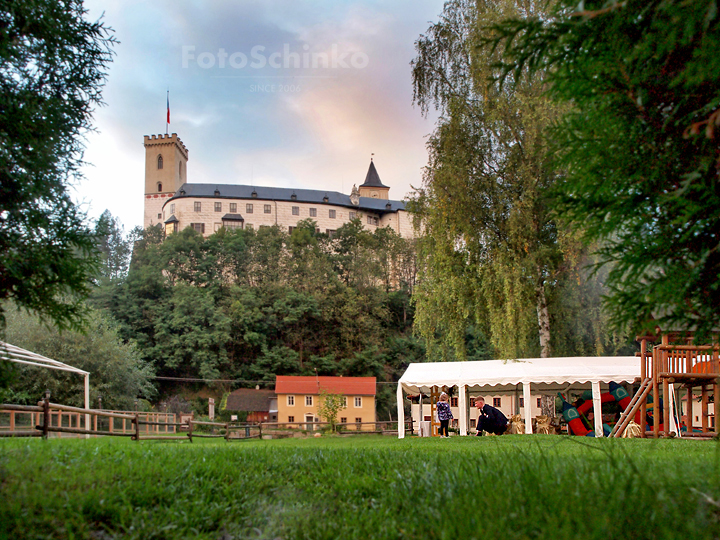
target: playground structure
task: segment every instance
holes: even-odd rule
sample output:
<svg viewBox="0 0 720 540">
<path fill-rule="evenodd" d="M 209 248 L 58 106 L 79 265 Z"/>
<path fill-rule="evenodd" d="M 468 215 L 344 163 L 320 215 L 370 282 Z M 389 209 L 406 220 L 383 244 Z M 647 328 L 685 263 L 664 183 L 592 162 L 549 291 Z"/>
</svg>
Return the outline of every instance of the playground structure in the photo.
<svg viewBox="0 0 720 540">
<path fill-rule="evenodd" d="M 619 437 L 634 418 L 640 426 L 642 436 L 663 437 L 681 436 L 698 437 L 716 437 L 720 435 L 718 420 L 720 416 L 720 359 L 717 335 L 713 336 L 713 343 L 709 345 L 695 345 L 693 333 L 659 332 L 659 335 L 644 335 L 636 338 L 640 343 L 641 385 L 630 403 L 621 416 L 610 436 Z M 687 405 L 685 426 L 687 431 L 682 432 L 680 426 L 674 426 L 676 404 L 680 402 L 679 395 L 684 389 Z M 698 413 L 701 423 L 699 432 L 693 431 L 694 404 L 694 389 L 700 387 L 700 404 Z M 652 426 L 648 422 L 649 398 L 652 398 Z M 659 342 L 648 350 L 648 344 Z"/>
</svg>

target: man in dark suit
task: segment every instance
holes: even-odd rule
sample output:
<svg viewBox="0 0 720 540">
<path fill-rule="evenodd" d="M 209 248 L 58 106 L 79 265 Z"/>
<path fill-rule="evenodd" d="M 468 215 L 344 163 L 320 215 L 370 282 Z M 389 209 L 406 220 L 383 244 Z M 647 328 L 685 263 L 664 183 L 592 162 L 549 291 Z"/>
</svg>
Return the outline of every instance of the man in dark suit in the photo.
<svg viewBox="0 0 720 540">
<path fill-rule="evenodd" d="M 496 408 L 486 404 L 483 397 L 476 397 L 475 402 L 478 409 L 477 430 L 477 435 L 481 436 L 484 431 L 498 435 L 504 434 L 507 428 L 508 420 L 502 412 Z"/>
</svg>

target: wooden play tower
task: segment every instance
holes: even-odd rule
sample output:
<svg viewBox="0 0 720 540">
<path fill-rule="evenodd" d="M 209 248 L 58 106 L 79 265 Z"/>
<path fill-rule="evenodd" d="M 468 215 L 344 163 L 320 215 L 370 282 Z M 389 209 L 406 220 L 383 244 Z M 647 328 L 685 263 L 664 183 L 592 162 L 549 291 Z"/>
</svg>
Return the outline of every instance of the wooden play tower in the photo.
<svg viewBox="0 0 720 540">
<path fill-rule="evenodd" d="M 633 399 L 621 417 L 611 435 L 619 437 L 633 418 L 639 420 L 642 437 L 673 437 L 679 434 L 672 428 L 671 413 L 672 405 L 686 401 L 685 412 L 680 419 L 687 429 L 679 435 L 685 437 L 711 437 L 720 435 L 720 361 L 717 335 L 713 340 L 713 345 L 695 345 L 691 332 L 683 334 L 670 332 L 652 336 L 641 336 L 637 338 L 640 343 L 641 384 Z M 652 424 L 648 430 L 648 411 L 650 397 L 652 401 Z M 694 417 L 699 417 L 700 425 L 694 429 Z M 650 343 L 658 343 L 648 349 Z M 698 397 L 695 393 L 697 388 L 700 393 Z M 662 408 L 662 414 L 657 413 Z"/>
</svg>

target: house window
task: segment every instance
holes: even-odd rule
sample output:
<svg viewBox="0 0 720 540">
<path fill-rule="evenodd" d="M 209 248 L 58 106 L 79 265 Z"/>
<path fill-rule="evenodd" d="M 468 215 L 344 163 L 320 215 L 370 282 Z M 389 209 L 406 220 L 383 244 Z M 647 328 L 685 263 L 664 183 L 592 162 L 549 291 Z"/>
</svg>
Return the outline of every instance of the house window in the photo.
<svg viewBox="0 0 720 540">
<path fill-rule="evenodd" d="M 215 202 L 214 204 L 214 208 L 215 212 L 221 212 L 222 210 L 222 203 L 220 202 Z"/>
<path fill-rule="evenodd" d="M 170 213 L 171 215 L 175 213 L 175 205 L 173 202 L 170 206 Z"/>
<path fill-rule="evenodd" d="M 294 423 L 295 421 L 295 420 L 294 416 L 288 416 L 288 422 L 290 423 Z"/>
<path fill-rule="evenodd" d="M 292 206 L 292 215 L 299 216 L 299 207 L 297 206 Z"/>
<path fill-rule="evenodd" d="M 469 402 L 470 407 L 475 407 L 475 398 L 470 397 Z"/>
<path fill-rule="evenodd" d="M 497 408 L 497 407 L 501 407 L 501 398 L 497 397 L 495 398 L 493 398 L 493 406 Z"/>
<path fill-rule="evenodd" d="M 541 400 L 541 398 L 537 398 L 537 407 L 540 408 L 542 407 Z"/>
<path fill-rule="evenodd" d="M 242 222 L 240 221 L 230 220 L 226 220 L 224 221 L 223 222 L 223 226 L 227 229 L 241 229 L 242 227 Z"/>
<path fill-rule="evenodd" d="M 247 203 L 246 206 L 246 213 L 251 214 L 253 213 L 253 204 L 251 203 Z M 237 205 L 234 206 L 237 208 Z"/>
<path fill-rule="evenodd" d="M 271 205 L 269 204 L 265 204 L 264 207 L 264 213 L 266 214 L 270 214 L 271 212 Z"/>
<path fill-rule="evenodd" d="M 367 224 L 377 226 L 378 224 L 378 218 L 373 216 L 367 216 Z"/>
<path fill-rule="evenodd" d="M 362 406 L 362 397 L 360 396 L 356 396 L 354 399 L 354 404 L 355 408 L 361 408 Z"/>
<path fill-rule="evenodd" d="M 203 235 L 205 231 L 205 227 L 204 223 L 191 223 L 190 226 L 197 232 Z"/>
<path fill-rule="evenodd" d="M 356 218 L 357 216 L 356 212 L 351 212 L 353 211 L 349 212 L 349 220 L 352 220 Z"/>
<path fill-rule="evenodd" d="M 157 169 L 163 169 L 163 160 L 162 155 L 159 155 L 157 159 Z"/>
<path fill-rule="evenodd" d="M 344 423 L 343 424 L 347 423 L 347 418 L 345 417 L 341 417 L 340 419 L 340 423 Z"/>
<path fill-rule="evenodd" d="M 329 218 L 334 219 L 336 218 L 336 210 L 332 209 L 330 209 L 329 212 Z"/>
<path fill-rule="evenodd" d="M 309 216 L 312 217 L 317 217 L 317 209 L 315 208 L 310 208 L 309 211 Z"/>
<path fill-rule="evenodd" d="M 355 420 L 355 422 L 359 424 L 360 423 L 362 423 L 362 418 L 360 417 L 356 417 Z"/>
<path fill-rule="evenodd" d="M 476 424 L 476 419 L 470 419 L 470 426 L 471 428 L 475 428 Z"/>
<path fill-rule="evenodd" d="M 162 215 L 163 214 L 159 213 L 157 215 L 158 220 L 161 220 L 162 219 Z"/>
<path fill-rule="evenodd" d="M 347 400 L 347 396 L 342 396 L 342 406 L 343 408 L 347 408 L 348 404 Z"/>
<path fill-rule="evenodd" d="M 308 406 L 312 406 L 313 404 L 313 396 L 311 395 L 307 395 L 309 396 L 305 396 L 305 405 Z"/>
<path fill-rule="evenodd" d="M 194 212 L 201 212 L 201 202 L 197 201 L 195 202 L 194 203 Z"/>
<path fill-rule="evenodd" d="M 451 407 L 458 407 L 458 398 L 456 397 L 452 397 L 451 400 Z"/>
<path fill-rule="evenodd" d="M 524 408 L 524 398 L 519 398 L 519 406 L 520 408 Z"/>
<path fill-rule="evenodd" d="M 294 406 L 295 404 L 295 402 L 294 395 L 288 395 L 287 398 L 287 405 L 290 406 Z"/>
</svg>

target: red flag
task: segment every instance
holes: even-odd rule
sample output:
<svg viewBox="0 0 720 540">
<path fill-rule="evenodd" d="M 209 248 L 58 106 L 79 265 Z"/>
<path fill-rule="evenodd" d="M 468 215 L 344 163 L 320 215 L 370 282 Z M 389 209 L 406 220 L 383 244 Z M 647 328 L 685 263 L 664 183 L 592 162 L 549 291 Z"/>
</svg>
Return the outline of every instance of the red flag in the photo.
<svg viewBox="0 0 720 540">
<path fill-rule="evenodd" d="M 167 100 L 167 122 L 169 125 L 170 121 L 170 114 L 169 99 L 169 95 L 168 93 Z"/>
</svg>

